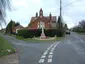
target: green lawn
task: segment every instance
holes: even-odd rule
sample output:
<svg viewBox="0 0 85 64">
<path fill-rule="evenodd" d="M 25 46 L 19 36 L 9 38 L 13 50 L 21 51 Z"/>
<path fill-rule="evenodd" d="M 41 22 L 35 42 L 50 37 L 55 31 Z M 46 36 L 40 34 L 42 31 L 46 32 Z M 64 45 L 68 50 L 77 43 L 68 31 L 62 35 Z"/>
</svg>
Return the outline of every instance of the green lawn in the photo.
<svg viewBox="0 0 85 64">
<path fill-rule="evenodd" d="M 12 45 L 8 43 L 8 41 L 4 39 L 4 38 L 0 36 L 0 57 L 6 55 L 8 55 L 15 52 L 15 50 L 12 46 Z"/>
</svg>

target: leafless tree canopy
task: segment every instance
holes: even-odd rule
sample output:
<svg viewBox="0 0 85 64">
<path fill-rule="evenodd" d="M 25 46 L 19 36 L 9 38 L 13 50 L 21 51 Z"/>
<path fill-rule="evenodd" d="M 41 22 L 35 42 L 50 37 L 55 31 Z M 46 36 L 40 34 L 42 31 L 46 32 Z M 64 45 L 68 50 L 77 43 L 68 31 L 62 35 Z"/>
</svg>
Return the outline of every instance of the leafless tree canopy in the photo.
<svg viewBox="0 0 85 64">
<path fill-rule="evenodd" d="M 79 25 L 83 28 L 85 29 L 85 20 L 81 20 L 83 21 L 79 22 Z"/>
<path fill-rule="evenodd" d="M 0 0 L 0 27 L 2 24 L 3 23 L 7 24 L 6 23 L 5 19 L 6 13 L 6 9 L 9 9 L 10 8 L 9 4 L 10 6 L 10 2 L 9 1 L 11 0 Z"/>
</svg>

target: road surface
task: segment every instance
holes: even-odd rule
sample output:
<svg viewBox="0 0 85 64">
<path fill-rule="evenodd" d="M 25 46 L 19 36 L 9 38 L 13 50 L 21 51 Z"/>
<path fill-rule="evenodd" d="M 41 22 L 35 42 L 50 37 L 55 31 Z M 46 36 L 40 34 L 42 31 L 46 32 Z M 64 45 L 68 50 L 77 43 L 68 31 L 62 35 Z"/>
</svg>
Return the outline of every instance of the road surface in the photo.
<svg viewBox="0 0 85 64">
<path fill-rule="evenodd" d="M 19 40 L 18 40 L 15 38 L 10 36 L 4 35 L 4 36 L 9 42 L 13 44 L 16 49 L 18 50 L 20 55 L 19 54 L 20 58 L 20 64 L 85 64 L 85 35 L 80 35 L 76 33 L 71 33 L 70 35 L 66 35 L 64 39 L 60 41 L 52 42 L 40 43 L 34 42 L 36 43 L 27 42 Z"/>
</svg>

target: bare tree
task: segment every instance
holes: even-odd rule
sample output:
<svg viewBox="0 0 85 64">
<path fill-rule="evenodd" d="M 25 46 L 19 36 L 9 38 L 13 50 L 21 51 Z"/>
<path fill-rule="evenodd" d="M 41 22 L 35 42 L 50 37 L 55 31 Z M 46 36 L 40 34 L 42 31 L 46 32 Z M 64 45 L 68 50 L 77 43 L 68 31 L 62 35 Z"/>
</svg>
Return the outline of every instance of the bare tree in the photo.
<svg viewBox="0 0 85 64">
<path fill-rule="evenodd" d="M 2 23 L 6 24 L 5 18 L 6 16 L 6 9 L 10 9 L 10 0 L 0 0 L 0 26 L 2 26 Z"/>
<path fill-rule="evenodd" d="M 79 22 L 79 24 L 81 27 L 85 29 L 85 20 L 83 20 Z"/>
</svg>

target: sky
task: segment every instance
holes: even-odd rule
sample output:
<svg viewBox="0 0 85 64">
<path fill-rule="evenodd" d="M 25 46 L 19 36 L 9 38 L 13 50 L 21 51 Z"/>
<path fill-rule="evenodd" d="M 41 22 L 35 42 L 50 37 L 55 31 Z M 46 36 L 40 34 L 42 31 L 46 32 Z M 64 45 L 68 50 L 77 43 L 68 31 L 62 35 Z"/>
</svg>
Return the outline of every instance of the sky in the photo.
<svg viewBox="0 0 85 64">
<path fill-rule="evenodd" d="M 11 10 L 7 10 L 6 13 L 7 13 L 6 18 L 7 24 L 11 19 L 17 22 L 18 21 L 21 25 L 25 27 L 28 26 L 29 22 L 30 24 L 31 17 L 35 16 L 36 12 L 39 12 L 40 8 L 44 9 L 43 10 L 43 15 L 45 16 L 49 16 L 50 11 L 52 15 L 58 17 L 59 15 L 59 7 L 60 3 L 59 5 L 59 0 L 11 0 Z M 78 22 L 84 19 L 85 19 L 85 0 L 78 0 L 75 2 L 74 3 L 75 0 L 62 0 L 62 8 L 63 6 L 62 12 L 62 16 L 65 23 L 67 23 L 68 27 L 70 28 L 78 24 Z M 69 5 L 68 4 L 72 2 L 74 2 L 73 4 Z"/>
</svg>

